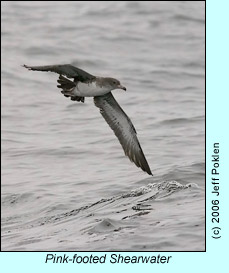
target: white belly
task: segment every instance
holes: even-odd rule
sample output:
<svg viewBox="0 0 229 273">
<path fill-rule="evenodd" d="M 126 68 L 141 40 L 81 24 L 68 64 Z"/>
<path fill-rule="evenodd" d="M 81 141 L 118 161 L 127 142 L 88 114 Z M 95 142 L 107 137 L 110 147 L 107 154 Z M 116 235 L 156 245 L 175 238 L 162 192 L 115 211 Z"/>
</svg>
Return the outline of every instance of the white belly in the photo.
<svg viewBox="0 0 229 273">
<path fill-rule="evenodd" d="M 74 94 L 78 96 L 89 97 L 91 97 L 103 95 L 110 92 L 111 90 L 106 87 L 107 88 L 103 87 L 101 89 L 101 87 L 96 85 L 95 82 L 89 83 L 91 84 L 83 83 L 79 82 L 75 88 L 74 90 Z"/>
</svg>

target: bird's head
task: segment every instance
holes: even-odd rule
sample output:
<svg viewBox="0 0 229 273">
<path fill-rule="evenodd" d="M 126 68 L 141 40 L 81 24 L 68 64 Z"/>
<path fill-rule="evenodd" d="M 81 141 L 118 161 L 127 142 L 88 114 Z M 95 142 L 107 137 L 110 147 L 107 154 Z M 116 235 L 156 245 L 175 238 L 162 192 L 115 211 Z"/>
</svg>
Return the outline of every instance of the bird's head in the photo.
<svg viewBox="0 0 229 273">
<path fill-rule="evenodd" d="M 122 90 L 126 91 L 126 88 L 125 87 L 121 85 L 120 81 L 116 80 L 118 79 L 111 78 L 107 78 L 107 85 L 108 85 L 110 86 L 112 90 L 117 89 L 124 89 Z"/>
</svg>

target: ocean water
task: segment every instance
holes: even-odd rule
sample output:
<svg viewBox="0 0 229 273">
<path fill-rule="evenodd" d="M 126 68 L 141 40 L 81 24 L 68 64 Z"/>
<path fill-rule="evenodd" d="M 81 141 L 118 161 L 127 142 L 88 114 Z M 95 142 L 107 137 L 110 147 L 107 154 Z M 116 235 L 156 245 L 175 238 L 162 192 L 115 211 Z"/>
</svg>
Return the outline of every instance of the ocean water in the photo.
<svg viewBox="0 0 229 273">
<path fill-rule="evenodd" d="M 171 2 L 144 2 L 132 1 L 84 2 L 15 1 L 6 2 L 2 1 L 2 113 L 2 194 L 1 198 L 2 212 L 1 224 L 2 240 L 2 250 L 27 251 L 41 250 L 52 251 L 203 251 L 205 247 L 205 82 L 205 25 L 204 2 L 175 1 Z M 95 75 L 115 77 L 127 88 L 127 93 L 120 90 L 113 91 L 114 96 L 131 119 L 138 133 L 138 137 L 153 174 L 149 176 L 128 160 L 115 136 L 94 105 L 92 98 L 86 98 L 84 103 L 73 102 L 62 96 L 56 86 L 57 74 L 28 71 L 20 65 L 44 65 L 70 63 Z"/>
</svg>

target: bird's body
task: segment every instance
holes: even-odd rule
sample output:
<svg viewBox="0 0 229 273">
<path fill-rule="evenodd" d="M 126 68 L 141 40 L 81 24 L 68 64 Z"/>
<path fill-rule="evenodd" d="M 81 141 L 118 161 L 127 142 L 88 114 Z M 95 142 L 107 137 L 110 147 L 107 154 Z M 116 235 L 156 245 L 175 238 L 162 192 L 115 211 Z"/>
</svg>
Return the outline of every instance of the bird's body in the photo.
<svg viewBox="0 0 229 273">
<path fill-rule="evenodd" d="M 66 97 L 70 97 L 74 101 L 84 102 L 85 97 L 94 97 L 94 104 L 99 108 L 102 115 L 114 132 L 123 148 L 124 152 L 135 165 L 152 176 L 152 174 L 138 140 L 136 131 L 130 119 L 122 109 L 112 95 L 111 91 L 115 89 L 122 89 L 126 91 L 126 88 L 120 84 L 120 82 L 116 79 L 108 77 L 97 77 L 69 64 L 64 65 L 36 66 L 31 66 L 23 65 L 30 70 L 41 71 L 49 71 L 57 73 L 60 75 L 57 81 L 59 84 L 57 87 L 62 89 L 61 93 Z M 73 78 L 73 81 L 68 78 Z"/>
<path fill-rule="evenodd" d="M 74 89 L 73 94 L 77 96 L 86 97 L 92 97 L 104 95 L 110 92 L 110 88 L 106 86 L 103 86 L 99 85 L 99 81 L 103 79 L 101 77 L 101 79 L 97 77 L 97 78 L 96 82 L 95 80 L 91 82 L 87 83 L 79 82 L 77 83 L 75 88 Z"/>
</svg>

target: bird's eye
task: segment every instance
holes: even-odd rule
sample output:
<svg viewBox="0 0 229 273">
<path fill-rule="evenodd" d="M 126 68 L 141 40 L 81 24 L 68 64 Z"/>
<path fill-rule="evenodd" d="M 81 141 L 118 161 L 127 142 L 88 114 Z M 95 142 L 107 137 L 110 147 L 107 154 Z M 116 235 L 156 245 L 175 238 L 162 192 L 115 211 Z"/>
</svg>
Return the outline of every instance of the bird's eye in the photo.
<svg viewBox="0 0 229 273">
<path fill-rule="evenodd" d="M 113 84 L 116 84 L 115 80 L 114 82 L 113 80 Z"/>
</svg>

